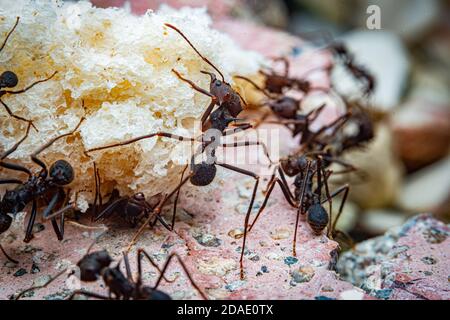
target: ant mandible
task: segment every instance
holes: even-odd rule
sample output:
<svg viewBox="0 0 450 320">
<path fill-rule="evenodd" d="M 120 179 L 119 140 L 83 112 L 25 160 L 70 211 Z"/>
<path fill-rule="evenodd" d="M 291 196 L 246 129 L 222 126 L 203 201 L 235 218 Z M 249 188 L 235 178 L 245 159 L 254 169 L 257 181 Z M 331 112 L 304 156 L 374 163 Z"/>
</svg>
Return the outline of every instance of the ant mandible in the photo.
<svg viewBox="0 0 450 320">
<path fill-rule="evenodd" d="M 11 88 L 16 87 L 19 81 L 17 75 L 12 71 L 4 71 L 0 76 L 0 102 L 4 107 L 8 114 L 12 117 L 18 120 L 27 122 L 31 124 L 36 131 L 38 131 L 34 125 L 32 120 L 26 119 L 13 113 L 9 106 L 1 99 L 4 95 L 9 94 L 13 95 L 23 93 L 34 87 L 36 85 L 40 83 L 45 82 L 51 79 L 57 74 L 56 70 L 50 77 L 36 81 L 23 89 L 14 91 L 10 90 L 4 90 L 4 88 Z M 17 17 L 14 25 L 7 35 L 0 47 L 0 52 L 3 50 L 9 38 L 14 31 L 17 26 L 19 22 L 20 17 Z"/>
</svg>

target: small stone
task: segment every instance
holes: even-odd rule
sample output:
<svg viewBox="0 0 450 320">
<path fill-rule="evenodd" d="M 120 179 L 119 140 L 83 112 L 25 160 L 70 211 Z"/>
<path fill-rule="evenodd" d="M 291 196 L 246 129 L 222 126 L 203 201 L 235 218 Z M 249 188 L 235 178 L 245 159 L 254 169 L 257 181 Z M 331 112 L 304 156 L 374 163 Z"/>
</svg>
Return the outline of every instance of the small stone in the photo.
<svg viewBox="0 0 450 320">
<path fill-rule="evenodd" d="M 421 260 L 422 262 L 428 265 L 432 265 L 437 263 L 437 260 L 435 258 L 428 256 L 421 258 Z"/>
<path fill-rule="evenodd" d="M 40 272 L 40 269 L 38 265 L 33 262 L 32 266 L 31 267 L 31 271 L 29 271 L 33 274 Z"/>
<path fill-rule="evenodd" d="M 340 298 L 343 300 L 362 300 L 364 296 L 364 292 L 360 290 L 354 289 L 350 289 L 352 290 L 347 290 L 343 292 L 340 294 Z"/>
<path fill-rule="evenodd" d="M 200 244 L 207 247 L 219 247 L 221 244 L 222 242 L 223 241 L 213 235 L 209 234 L 200 234 L 202 235 L 194 236 L 194 237 L 197 241 Z"/>
<path fill-rule="evenodd" d="M 45 226 L 41 223 L 35 223 L 33 227 L 33 231 L 34 235 L 36 233 L 43 232 L 41 231 L 45 230 Z"/>
<path fill-rule="evenodd" d="M 27 272 L 24 268 L 20 268 L 20 269 L 16 271 L 13 275 L 15 276 L 13 277 L 20 277 L 26 274 L 27 274 Z"/>
<path fill-rule="evenodd" d="M 46 284 L 51 278 L 51 276 L 47 275 L 43 275 L 41 276 L 36 278 L 33 282 L 33 286 L 42 286 Z"/>
<path fill-rule="evenodd" d="M 325 296 L 317 296 L 313 299 L 318 300 L 336 300 L 336 298 L 333 298 Z"/>
<path fill-rule="evenodd" d="M 44 297 L 45 300 L 63 300 L 69 296 L 72 292 L 69 290 L 65 289 L 61 291 L 56 293 L 45 296 Z M 87 300 L 87 297 L 82 295 L 77 295 L 75 299 L 76 300 Z"/>
<path fill-rule="evenodd" d="M 279 240 L 289 238 L 290 234 L 290 232 L 288 229 L 284 228 L 278 228 L 273 231 L 270 232 L 270 234 L 271 238 L 275 240 Z"/>
<path fill-rule="evenodd" d="M 334 289 L 333 288 L 329 286 L 326 286 L 322 288 L 321 291 L 326 292 L 334 292 Z"/>
<path fill-rule="evenodd" d="M 4 264 L 4 266 L 8 268 L 12 268 L 16 267 L 17 264 L 13 262 L 8 260 L 8 262 L 7 260 Z"/>
<path fill-rule="evenodd" d="M 314 277 L 315 273 L 314 269 L 312 267 L 306 266 L 302 266 L 298 270 L 294 270 L 291 274 L 293 282 L 294 281 L 297 283 L 301 283 L 308 282 Z"/>
<path fill-rule="evenodd" d="M 230 230 L 228 233 L 229 236 L 235 239 L 239 239 L 243 237 L 244 232 L 242 228 L 237 228 Z"/>
<path fill-rule="evenodd" d="M 393 290 L 391 289 L 382 289 L 380 290 L 376 290 L 375 292 L 375 296 L 380 299 L 388 299 L 391 295 Z"/>
<path fill-rule="evenodd" d="M 268 267 L 263 265 L 261 268 L 261 271 L 264 273 L 268 273 L 269 271 L 268 272 Z"/>
<path fill-rule="evenodd" d="M 235 291 L 236 290 L 245 284 L 245 281 L 239 280 L 238 280 L 226 285 L 225 284 L 225 289 L 226 289 L 231 292 Z"/>
<path fill-rule="evenodd" d="M 287 256 L 284 260 L 284 263 L 289 266 L 294 264 L 298 262 L 298 259 L 294 257 L 290 256 L 288 258 Z"/>
<path fill-rule="evenodd" d="M 434 244 L 438 244 L 444 242 L 447 238 L 447 234 L 436 228 L 431 227 L 424 232 L 423 233 L 424 238 L 426 239 L 428 243 Z"/>
</svg>

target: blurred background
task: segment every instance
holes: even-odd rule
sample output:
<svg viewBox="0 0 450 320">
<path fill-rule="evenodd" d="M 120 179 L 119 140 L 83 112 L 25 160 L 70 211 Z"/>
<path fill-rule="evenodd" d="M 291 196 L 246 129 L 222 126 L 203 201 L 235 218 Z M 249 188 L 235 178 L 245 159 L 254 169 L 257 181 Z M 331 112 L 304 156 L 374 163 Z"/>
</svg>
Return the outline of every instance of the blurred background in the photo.
<svg viewBox="0 0 450 320">
<path fill-rule="evenodd" d="M 351 198 L 347 204 L 339 226 L 357 241 L 381 234 L 392 227 L 401 225 L 410 217 L 419 213 L 432 213 L 436 218 L 450 223 L 450 101 L 449 97 L 450 73 L 450 1 L 422 0 L 247 0 L 134 0 L 126 2 L 122 0 L 91 0 L 98 7 L 129 6 L 134 13 L 143 15 L 149 8 L 156 9 L 162 4 L 178 7 L 187 6 L 206 7 L 215 21 L 236 19 L 289 32 L 311 41 L 337 39 L 344 41 L 355 56 L 357 62 L 367 68 L 376 78 L 377 86 L 373 95 L 367 102 L 371 107 L 386 114 L 377 124 L 377 134 L 375 140 L 366 148 L 347 155 L 348 160 L 369 174 L 367 180 L 352 183 Z M 333 77 L 338 90 L 350 95 L 356 86 L 349 77 L 337 73 Z"/>
</svg>

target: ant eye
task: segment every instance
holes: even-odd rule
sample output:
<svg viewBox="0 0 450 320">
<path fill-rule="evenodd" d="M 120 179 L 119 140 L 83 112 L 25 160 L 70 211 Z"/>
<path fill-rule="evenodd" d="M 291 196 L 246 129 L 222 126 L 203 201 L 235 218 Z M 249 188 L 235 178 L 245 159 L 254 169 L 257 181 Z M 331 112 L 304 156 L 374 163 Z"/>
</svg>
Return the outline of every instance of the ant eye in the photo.
<svg viewBox="0 0 450 320">
<path fill-rule="evenodd" d="M 14 72 L 10 71 L 4 71 L 0 76 L 0 88 L 3 87 L 9 87 L 7 88 L 15 87 L 18 83 L 18 78 L 16 74 Z"/>
<path fill-rule="evenodd" d="M 53 182 L 58 185 L 64 185 L 68 184 L 72 182 L 74 178 L 74 172 L 72 167 L 67 161 L 63 160 L 58 160 L 51 166 L 50 171 L 50 178 L 51 176 Z"/>
<path fill-rule="evenodd" d="M 216 80 L 215 83 L 216 86 L 218 87 L 222 85 L 222 81 L 220 80 Z"/>
</svg>

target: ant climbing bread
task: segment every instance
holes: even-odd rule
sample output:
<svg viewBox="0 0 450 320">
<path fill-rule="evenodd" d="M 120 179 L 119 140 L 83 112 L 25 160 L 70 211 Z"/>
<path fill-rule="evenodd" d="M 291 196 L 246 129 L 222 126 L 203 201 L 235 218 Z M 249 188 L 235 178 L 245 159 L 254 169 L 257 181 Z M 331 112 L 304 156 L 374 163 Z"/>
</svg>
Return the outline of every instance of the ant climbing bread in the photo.
<svg viewBox="0 0 450 320">
<path fill-rule="evenodd" d="M 16 74 L 12 71 L 4 71 L 0 76 L 0 102 L 10 116 L 18 120 L 30 123 L 35 130 L 38 131 L 31 120 L 24 118 L 13 113 L 9 106 L 1 99 L 3 96 L 8 94 L 12 95 L 24 93 L 32 88 L 36 85 L 47 81 L 51 79 L 56 75 L 56 71 L 49 77 L 36 81 L 23 89 L 19 90 L 5 90 L 5 88 L 15 88 L 18 84 L 19 80 Z M 6 45 L 9 38 L 16 28 L 21 17 L 17 17 L 14 25 L 5 38 L 0 48 L 0 53 Z"/>
<path fill-rule="evenodd" d="M 24 166 L 5 161 L 5 158 L 12 154 L 27 137 L 30 129 L 31 123 L 29 123 L 25 136 L 11 148 L 3 153 L 0 157 L 0 166 L 7 169 L 26 173 L 29 178 L 25 181 L 18 179 L 6 179 L 0 180 L 0 184 L 17 184 L 18 186 L 11 190 L 7 190 L 2 199 L 0 205 L 1 228 L 2 233 L 9 229 L 13 219 L 8 214 L 15 215 L 20 212 L 31 202 L 32 204 L 31 215 L 28 222 L 24 242 L 29 242 L 33 237 L 32 233 L 38 209 L 38 200 L 49 201 L 42 214 L 44 218 L 48 217 L 56 207 L 58 203 L 67 198 L 63 188 L 74 180 L 74 171 L 70 163 L 64 160 L 57 160 L 48 168 L 46 164 L 38 157 L 41 152 L 48 148 L 58 140 L 71 135 L 76 132 L 84 119 L 83 116 L 77 125 L 72 131 L 58 136 L 52 139 L 36 151 L 31 156 L 31 160 L 42 169 L 36 174 L 32 173 L 29 169 Z M 55 217 L 51 219 L 52 226 L 57 236 L 58 240 L 62 240 L 64 235 L 64 211 L 59 214 L 61 216 L 59 227 Z"/>
<path fill-rule="evenodd" d="M 221 79 L 217 79 L 216 74 L 206 71 L 201 70 L 201 73 L 209 75 L 211 79 L 209 92 L 206 90 L 198 86 L 190 80 L 186 79 L 176 70 L 172 70 L 179 79 L 187 83 L 195 90 L 211 98 L 211 102 L 201 117 L 202 131 L 206 131 L 211 124 L 207 122 L 212 122 L 217 115 L 210 117 L 211 113 L 216 105 L 220 108 L 221 118 L 225 118 L 223 122 L 228 122 L 236 121 L 236 118 L 243 109 L 241 101 L 246 105 L 245 101 L 238 92 L 234 90 L 228 82 L 226 82 L 223 74 L 210 60 L 201 54 L 187 37 L 176 27 L 168 23 L 164 25 L 176 31 L 200 57 L 205 62 L 210 65 L 213 69 L 219 73 Z M 249 125 L 243 123 L 240 127 L 245 127 Z"/>
<path fill-rule="evenodd" d="M 134 227 L 144 218 L 148 218 L 148 217 L 158 205 L 161 200 L 161 195 L 159 194 L 147 200 L 143 193 L 139 192 L 131 196 L 120 196 L 119 192 L 115 189 L 112 192 L 109 200 L 104 207 L 103 204 L 100 190 L 101 188 L 101 181 L 99 171 L 94 161 L 95 194 L 93 207 L 94 211 L 93 217 L 93 221 L 97 221 L 108 217 L 115 213 L 132 226 L 130 227 Z M 155 218 L 168 228 L 169 228 L 163 219 L 159 215 L 154 214 Z M 99 201 L 98 208 L 100 208 L 100 212 L 98 212 L 97 203 Z"/>
</svg>

